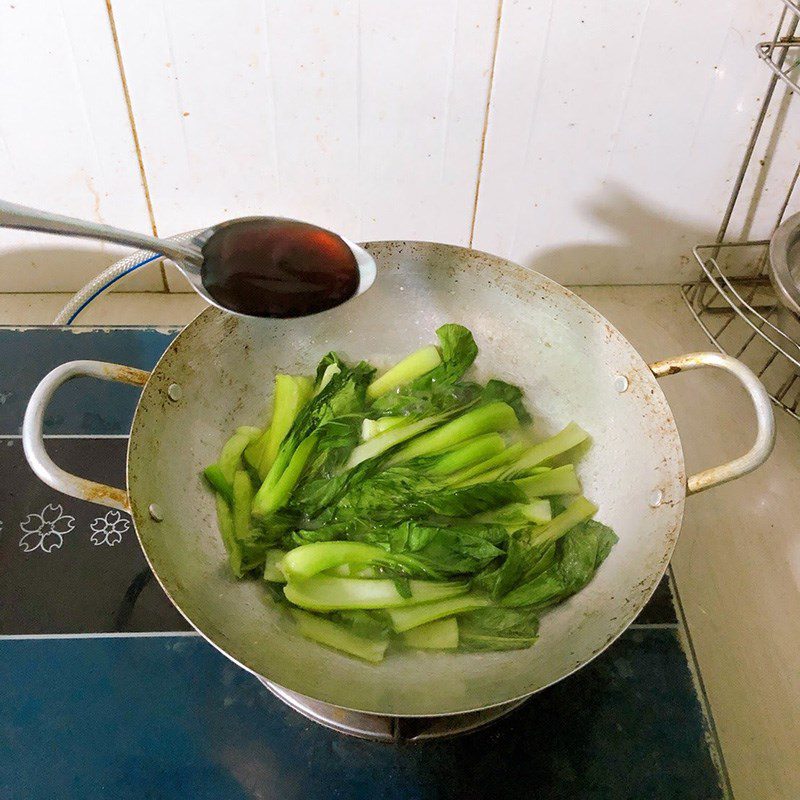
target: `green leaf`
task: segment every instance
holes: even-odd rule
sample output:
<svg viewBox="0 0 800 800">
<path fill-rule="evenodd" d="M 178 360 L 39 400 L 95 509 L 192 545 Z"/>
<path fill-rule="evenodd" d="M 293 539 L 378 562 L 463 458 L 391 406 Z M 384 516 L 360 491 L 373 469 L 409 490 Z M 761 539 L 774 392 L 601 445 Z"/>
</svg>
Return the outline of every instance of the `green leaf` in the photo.
<svg viewBox="0 0 800 800">
<path fill-rule="evenodd" d="M 481 387 L 475 383 L 456 382 L 452 384 L 446 383 L 438 383 L 416 389 L 413 383 L 396 391 L 383 395 L 371 404 L 370 415 L 394 416 L 401 415 L 416 419 L 450 412 L 460 408 L 467 408 L 476 402 L 482 391 Z"/>
<path fill-rule="evenodd" d="M 426 388 L 436 384 L 453 384 L 460 379 L 473 363 L 478 354 L 478 347 L 471 332 L 464 326 L 453 323 L 442 325 L 436 332 L 440 342 L 442 363 L 437 367 L 416 379 L 413 384 L 414 388 L 419 389 Z"/>
<path fill-rule="evenodd" d="M 547 568 L 531 579 L 516 587 L 503 598 L 502 604 L 508 606 L 534 606 L 540 608 L 560 602 L 584 588 L 594 576 L 598 568 L 608 555 L 617 538 L 612 530 L 598 522 L 590 520 L 574 527 L 556 543 L 554 560 Z"/>
<path fill-rule="evenodd" d="M 424 574 L 457 575 L 477 573 L 495 559 L 503 555 L 503 546 L 507 537 L 506 529 L 499 525 L 469 523 L 459 522 L 449 525 L 410 521 L 406 521 L 395 527 L 368 526 L 350 531 L 349 537 L 386 548 L 389 552 L 375 562 L 396 564 L 398 568 L 413 571 L 415 566 Z"/>
<path fill-rule="evenodd" d="M 336 352 L 331 351 L 324 356 L 318 363 L 315 373 L 315 388 L 318 390 L 325 387 L 321 385 L 326 374 L 331 375 L 330 367 L 335 366 L 341 371 L 347 368 L 345 363 Z"/>
<path fill-rule="evenodd" d="M 502 597 L 518 584 L 529 578 L 540 563 L 547 555 L 548 546 L 554 552 L 554 545 L 536 545 L 536 527 L 527 527 L 512 533 L 509 542 L 506 560 L 498 571 L 495 582 L 491 590 L 492 596 L 496 599 Z"/>
<path fill-rule="evenodd" d="M 539 620 L 536 610 L 489 606 L 459 615 L 459 645 L 461 649 L 472 651 L 490 651 L 520 649 L 531 646 L 537 639 Z"/>
<path fill-rule="evenodd" d="M 526 499 L 523 491 L 511 482 L 497 481 L 498 482 L 476 484 L 465 487 L 441 489 L 421 499 L 421 506 L 430 513 L 450 517 L 471 517 L 483 512 L 492 510 L 516 502 L 522 502 Z"/>
<path fill-rule="evenodd" d="M 562 540 L 559 568 L 566 589 L 571 595 L 583 588 L 592 578 L 598 568 L 609 554 L 618 538 L 612 529 L 594 520 L 590 520 L 572 529 Z"/>
<path fill-rule="evenodd" d="M 433 515 L 448 517 L 468 517 L 515 502 L 523 502 L 526 498 L 524 492 L 512 482 L 497 482 L 458 488 L 441 487 L 438 482 L 411 467 L 400 465 L 381 470 L 361 481 L 353 481 L 340 499 L 335 510 L 335 521 L 343 522 L 359 520 L 377 523 L 400 522 L 410 519 L 424 519 Z"/>
<path fill-rule="evenodd" d="M 520 423 L 530 423 L 532 418 L 522 402 L 524 395 L 522 389 L 515 385 L 496 379 L 488 380 L 488 382 L 481 395 L 480 400 L 481 403 L 487 403 L 495 401 L 502 401 L 509 405 L 513 408 Z"/>
</svg>

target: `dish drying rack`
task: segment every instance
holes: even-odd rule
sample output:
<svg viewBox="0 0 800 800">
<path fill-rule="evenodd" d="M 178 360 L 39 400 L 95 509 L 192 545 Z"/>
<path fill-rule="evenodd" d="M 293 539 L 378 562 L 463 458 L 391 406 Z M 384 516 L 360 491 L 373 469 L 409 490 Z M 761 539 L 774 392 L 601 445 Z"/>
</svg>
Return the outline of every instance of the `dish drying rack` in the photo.
<svg viewBox="0 0 800 800">
<path fill-rule="evenodd" d="M 789 91 L 782 96 L 789 103 L 800 90 L 800 37 L 797 30 L 800 19 L 800 0 L 781 0 L 783 6 L 773 39 L 756 45 L 756 53 L 772 74 L 738 172 L 715 242 L 694 247 L 693 254 L 703 271 L 696 282 L 682 286 L 681 293 L 692 314 L 710 340 L 718 349 L 746 362 L 764 383 L 773 401 L 800 421 L 800 342 L 782 329 L 778 321 L 780 302 L 771 285 L 768 274 L 769 239 L 727 241 L 728 229 L 770 107 L 777 106 L 776 91 L 779 85 Z M 791 176 L 770 236 L 783 220 L 800 176 L 800 161 Z M 741 275 L 736 268 L 743 262 L 749 265 Z"/>
</svg>

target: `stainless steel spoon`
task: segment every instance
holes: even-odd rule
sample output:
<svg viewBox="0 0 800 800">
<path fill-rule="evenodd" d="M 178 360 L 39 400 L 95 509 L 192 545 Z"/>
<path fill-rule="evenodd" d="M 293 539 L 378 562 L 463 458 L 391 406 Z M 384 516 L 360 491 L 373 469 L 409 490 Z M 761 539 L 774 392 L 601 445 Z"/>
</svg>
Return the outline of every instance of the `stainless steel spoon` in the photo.
<svg viewBox="0 0 800 800">
<path fill-rule="evenodd" d="M 99 223 L 82 220 L 31 208 L 0 200 L 0 227 L 28 230 L 107 241 L 139 248 L 169 258 L 181 272 L 195 291 L 209 303 L 231 313 L 241 316 L 249 316 L 222 305 L 210 295 L 203 283 L 201 275 L 203 260 L 202 248 L 217 231 L 231 222 L 224 222 L 198 232 L 190 240 L 180 242 L 125 230 Z M 353 297 L 363 293 L 373 284 L 376 276 L 376 262 L 365 249 L 340 236 L 353 253 L 359 274 L 359 285 Z M 264 221 L 276 218 L 262 217 Z"/>
</svg>

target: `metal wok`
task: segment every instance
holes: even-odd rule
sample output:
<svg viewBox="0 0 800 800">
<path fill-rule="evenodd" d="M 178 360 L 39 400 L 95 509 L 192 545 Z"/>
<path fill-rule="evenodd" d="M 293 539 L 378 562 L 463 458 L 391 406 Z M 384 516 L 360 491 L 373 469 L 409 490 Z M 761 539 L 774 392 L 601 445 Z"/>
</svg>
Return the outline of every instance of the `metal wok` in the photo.
<svg viewBox="0 0 800 800">
<path fill-rule="evenodd" d="M 366 245 L 378 263 L 378 277 L 371 290 L 338 309 L 312 317 L 271 322 L 233 317 L 209 307 L 174 340 L 151 374 L 123 366 L 82 361 L 62 365 L 45 377 L 31 398 L 23 429 L 24 450 L 34 471 L 50 486 L 70 495 L 131 512 L 146 559 L 171 600 L 201 634 L 235 662 L 283 688 L 342 708 L 394 716 L 432 716 L 484 709 L 533 694 L 586 664 L 622 633 L 645 604 L 666 569 L 680 529 L 686 496 L 742 475 L 764 462 L 774 445 L 774 424 L 769 398 L 751 371 L 732 358 L 714 352 L 686 355 L 647 365 L 622 335 L 577 296 L 543 276 L 495 256 L 442 244 L 389 241 Z M 235 581 L 229 574 L 215 519 L 213 499 L 200 480 L 201 469 L 214 460 L 227 433 L 238 425 L 260 421 L 275 372 L 305 373 L 328 349 L 385 364 L 430 341 L 436 326 L 449 321 L 462 322 L 473 331 L 481 349 L 478 364 L 486 373 L 523 385 L 541 435 L 574 420 L 590 432 L 595 444 L 578 466 L 585 494 L 600 505 L 599 519 L 615 528 L 620 540 L 588 588 L 543 616 L 539 641 L 531 649 L 489 654 L 395 654 L 379 666 L 367 665 L 303 639 L 270 602 L 260 580 Z M 41 427 L 48 400 L 60 384 L 79 374 L 143 386 L 130 435 L 126 490 L 88 482 L 61 470 L 46 456 Z M 751 396 L 756 411 L 755 445 L 744 457 L 687 478 L 678 430 L 656 378 L 701 366 L 721 367 L 737 376 Z"/>
</svg>

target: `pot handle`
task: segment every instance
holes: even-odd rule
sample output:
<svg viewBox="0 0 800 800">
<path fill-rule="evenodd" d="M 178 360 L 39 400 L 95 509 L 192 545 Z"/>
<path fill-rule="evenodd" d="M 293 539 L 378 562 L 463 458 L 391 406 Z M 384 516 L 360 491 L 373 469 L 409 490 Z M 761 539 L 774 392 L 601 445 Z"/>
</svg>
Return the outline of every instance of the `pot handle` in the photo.
<svg viewBox="0 0 800 800">
<path fill-rule="evenodd" d="M 657 378 L 703 367 L 713 367 L 725 370 L 737 377 L 751 397 L 756 415 L 756 442 L 746 454 L 724 464 L 710 468 L 691 476 L 687 480 L 687 496 L 697 493 L 740 477 L 756 469 L 767 459 L 773 449 L 775 441 L 775 422 L 770 398 L 761 382 L 753 372 L 739 360 L 725 354 L 716 352 L 698 352 L 666 359 L 650 364 L 649 368 Z"/>
<path fill-rule="evenodd" d="M 130 510 L 127 492 L 123 489 L 113 487 L 78 477 L 58 467 L 46 452 L 43 436 L 43 427 L 45 411 L 55 391 L 62 385 L 75 377 L 86 376 L 112 381 L 117 381 L 143 387 L 151 374 L 138 369 L 116 364 L 87 360 L 77 360 L 62 364 L 51 371 L 42 379 L 34 391 L 27 405 L 22 428 L 22 439 L 25 456 L 34 473 L 47 485 L 67 495 L 124 511 Z"/>
</svg>

